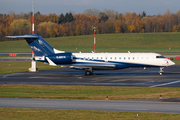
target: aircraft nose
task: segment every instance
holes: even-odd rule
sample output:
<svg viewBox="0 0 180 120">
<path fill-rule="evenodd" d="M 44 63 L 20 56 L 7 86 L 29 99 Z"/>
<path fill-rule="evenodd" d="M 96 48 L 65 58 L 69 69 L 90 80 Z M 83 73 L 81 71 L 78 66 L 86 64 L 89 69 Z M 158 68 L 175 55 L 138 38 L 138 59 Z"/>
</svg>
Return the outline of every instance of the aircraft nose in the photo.
<svg viewBox="0 0 180 120">
<path fill-rule="evenodd" d="M 170 66 L 172 65 L 176 65 L 175 64 L 174 62 L 169 60 L 170 61 L 168 61 Z"/>
</svg>

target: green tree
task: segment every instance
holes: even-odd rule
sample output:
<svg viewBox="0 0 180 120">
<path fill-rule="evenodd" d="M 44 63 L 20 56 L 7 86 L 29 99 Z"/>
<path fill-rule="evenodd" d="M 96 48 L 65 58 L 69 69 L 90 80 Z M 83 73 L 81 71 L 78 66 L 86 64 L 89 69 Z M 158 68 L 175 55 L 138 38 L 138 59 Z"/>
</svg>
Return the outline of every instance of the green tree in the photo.
<svg viewBox="0 0 180 120">
<path fill-rule="evenodd" d="M 109 17 L 104 13 L 102 12 L 100 13 L 99 14 L 99 22 L 104 21 L 104 22 L 108 20 Z"/>
<path fill-rule="evenodd" d="M 144 10 L 143 13 L 139 14 L 139 15 L 141 18 L 146 17 L 146 14 Z"/>
<path fill-rule="evenodd" d="M 58 17 L 58 24 L 65 23 L 65 19 L 64 14 L 60 13 L 62 14 Z"/>
<path fill-rule="evenodd" d="M 49 17 L 49 21 L 54 23 L 58 23 L 59 19 L 58 21 L 58 17 L 55 13 L 53 14 L 49 14 L 48 19 Z"/>
<path fill-rule="evenodd" d="M 74 19 L 72 13 L 66 13 L 65 18 L 67 22 L 72 22 Z"/>
<path fill-rule="evenodd" d="M 47 26 L 45 27 L 49 28 L 54 25 L 56 24 L 52 22 L 42 22 L 44 23 L 40 23 L 39 26 Z"/>
<path fill-rule="evenodd" d="M 21 19 L 15 19 L 10 25 L 11 28 L 15 29 L 26 28 L 31 26 L 31 25 L 27 20 Z"/>
</svg>

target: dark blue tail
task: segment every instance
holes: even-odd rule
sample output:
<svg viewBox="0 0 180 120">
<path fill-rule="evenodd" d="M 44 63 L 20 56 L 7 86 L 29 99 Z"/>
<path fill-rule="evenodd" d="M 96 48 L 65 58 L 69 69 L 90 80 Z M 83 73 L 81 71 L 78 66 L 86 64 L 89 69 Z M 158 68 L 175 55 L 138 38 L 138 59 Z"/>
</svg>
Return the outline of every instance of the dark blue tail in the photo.
<svg viewBox="0 0 180 120">
<path fill-rule="evenodd" d="M 38 38 L 25 38 L 27 42 L 36 55 L 37 56 L 46 56 L 50 55 L 55 54 L 54 49 L 51 45 L 44 40 L 40 35 L 33 33 L 35 34 L 29 34 L 29 36 L 35 36 Z"/>
<path fill-rule="evenodd" d="M 34 34 L 30 34 L 21 36 L 8 36 L 6 37 L 13 38 L 24 38 L 27 42 L 31 48 L 34 52 L 36 56 L 47 56 L 52 55 L 58 53 L 64 53 L 64 51 L 59 51 L 55 49 L 48 43 L 39 35 L 35 33 L 32 33 Z"/>
</svg>

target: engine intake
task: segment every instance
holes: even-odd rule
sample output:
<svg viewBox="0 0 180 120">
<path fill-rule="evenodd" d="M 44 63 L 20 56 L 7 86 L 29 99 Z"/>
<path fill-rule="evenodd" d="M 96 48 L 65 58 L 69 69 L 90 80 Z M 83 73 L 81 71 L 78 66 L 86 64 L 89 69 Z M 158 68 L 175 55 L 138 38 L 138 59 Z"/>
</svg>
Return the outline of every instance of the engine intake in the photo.
<svg viewBox="0 0 180 120">
<path fill-rule="evenodd" d="M 72 53 L 60 53 L 56 54 L 48 56 L 46 56 L 56 64 L 68 64 L 72 63 L 73 57 Z"/>
</svg>

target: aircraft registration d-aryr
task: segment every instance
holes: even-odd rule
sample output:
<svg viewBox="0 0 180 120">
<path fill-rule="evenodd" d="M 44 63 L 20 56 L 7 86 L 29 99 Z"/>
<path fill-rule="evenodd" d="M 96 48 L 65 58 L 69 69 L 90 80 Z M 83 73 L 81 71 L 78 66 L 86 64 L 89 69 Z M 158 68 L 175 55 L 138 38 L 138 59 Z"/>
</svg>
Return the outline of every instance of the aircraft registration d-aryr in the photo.
<svg viewBox="0 0 180 120">
<path fill-rule="evenodd" d="M 57 50 L 54 48 L 49 44 L 39 35 L 35 33 L 32 33 L 32 34 L 20 36 L 6 36 L 9 38 L 24 38 L 34 52 L 36 56 L 34 59 L 41 62 L 46 62 L 53 66 L 68 66 L 69 68 L 81 70 L 86 70 L 85 74 L 88 75 L 92 75 L 94 70 L 111 70 L 122 69 L 132 67 L 145 67 L 143 68 L 150 67 L 159 67 L 160 69 L 159 74 L 162 75 L 164 67 L 169 66 L 175 65 L 175 63 L 161 55 L 162 54 L 154 53 L 104 53 L 74 53 L 62 51 Z"/>
</svg>

